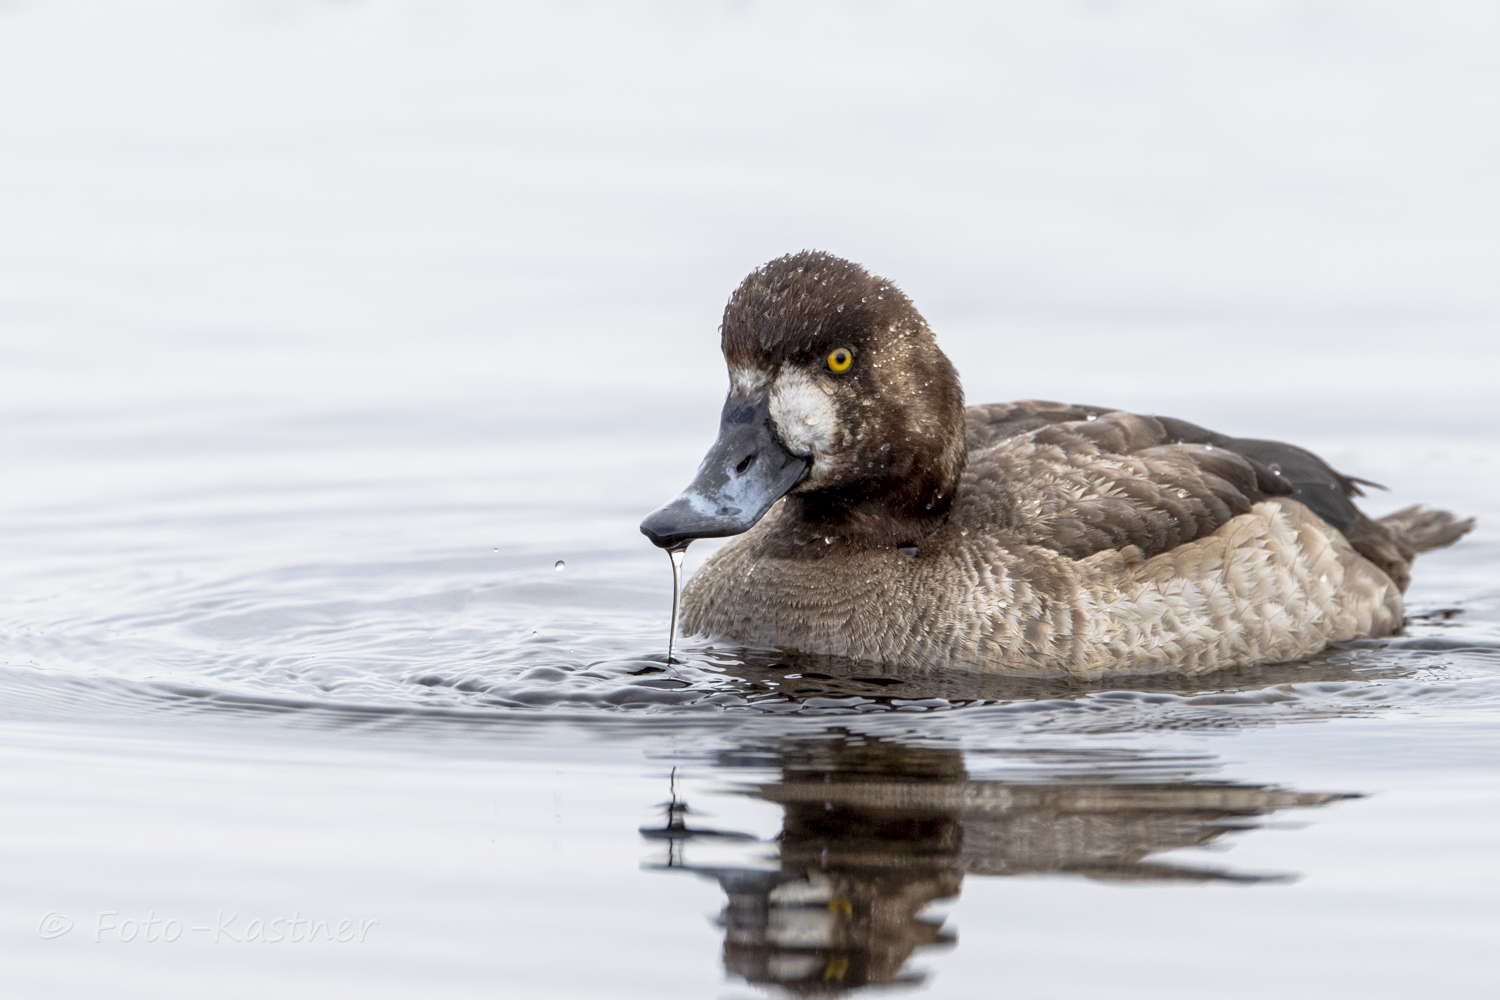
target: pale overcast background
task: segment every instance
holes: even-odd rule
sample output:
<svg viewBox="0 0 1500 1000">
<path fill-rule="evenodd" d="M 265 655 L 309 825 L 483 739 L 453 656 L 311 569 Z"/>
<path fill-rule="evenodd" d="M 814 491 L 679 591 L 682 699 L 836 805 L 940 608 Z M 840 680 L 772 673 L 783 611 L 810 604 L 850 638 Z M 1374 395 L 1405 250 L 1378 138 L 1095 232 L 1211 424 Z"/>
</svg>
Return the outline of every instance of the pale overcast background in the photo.
<svg viewBox="0 0 1500 1000">
<path fill-rule="evenodd" d="M 1493 417 L 1500 233 L 1500 7 L 1482 2 L 637 3 L 155 2 L 123 4 L 21 0 L 0 5 L 0 400 L 8 436 L 44 417 L 223 422 L 225 435 L 280 417 L 395 412 L 494 422 L 487 434 L 569 420 L 603 394 L 611 434 L 663 415 L 710 438 L 723 379 L 715 333 L 723 300 L 751 267 L 785 252 L 816 247 L 856 259 L 909 291 L 959 366 L 971 401 L 1038 396 L 1169 411 L 1240 434 L 1392 420 L 1409 404 Z"/>
</svg>

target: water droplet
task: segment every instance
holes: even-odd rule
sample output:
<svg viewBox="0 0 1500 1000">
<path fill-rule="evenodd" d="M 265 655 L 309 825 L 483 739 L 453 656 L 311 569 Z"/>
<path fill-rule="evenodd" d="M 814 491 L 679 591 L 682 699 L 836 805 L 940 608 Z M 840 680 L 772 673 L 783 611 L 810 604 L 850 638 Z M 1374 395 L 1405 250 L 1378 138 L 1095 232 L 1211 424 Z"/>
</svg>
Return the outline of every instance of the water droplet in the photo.
<svg viewBox="0 0 1500 1000">
<path fill-rule="evenodd" d="M 498 547 L 496 547 L 492 550 L 496 553 L 498 553 L 499 550 Z"/>
<path fill-rule="evenodd" d="M 554 564 L 554 569 L 559 572 L 565 569 L 565 563 L 563 560 L 559 560 Z"/>
<path fill-rule="evenodd" d="M 886 442 L 881 445 L 881 451 L 889 451 L 891 447 L 890 443 Z"/>
<path fill-rule="evenodd" d="M 1087 421 L 1093 421 L 1097 419 L 1097 415 L 1093 414 L 1089 414 L 1085 417 Z"/>
<path fill-rule="evenodd" d="M 844 305 L 840 303 L 837 307 L 837 311 L 841 313 L 842 312 L 844 311 Z"/>
<path fill-rule="evenodd" d="M 824 538 L 825 544 L 830 545 L 834 544 L 835 540 L 834 536 L 825 536 Z"/>
<path fill-rule="evenodd" d="M 1278 476 L 1282 475 L 1282 471 L 1281 466 L 1277 463 L 1271 463 L 1268 467 L 1272 474 Z"/>
</svg>

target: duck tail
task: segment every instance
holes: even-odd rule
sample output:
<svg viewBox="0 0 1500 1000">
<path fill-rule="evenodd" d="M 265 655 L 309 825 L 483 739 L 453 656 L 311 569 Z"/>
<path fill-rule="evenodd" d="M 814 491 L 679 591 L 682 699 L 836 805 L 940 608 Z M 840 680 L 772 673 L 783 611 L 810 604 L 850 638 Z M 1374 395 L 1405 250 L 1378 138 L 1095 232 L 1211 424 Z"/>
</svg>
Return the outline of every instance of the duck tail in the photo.
<svg viewBox="0 0 1500 1000">
<path fill-rule="evenodd" d="M 1413 556 L 1451 545 L 1474 528 L 1476 522 L 1473 517 L 1461 519 L 1450 512 L 1423 508 L 1419 505 L 1413 505 L 1378 519 L 1377 523 L 1384 527 L 1402 547 L 1410 550 Z"/>
<path fill-rule="evenodd" d="M 1355 550 L 1388 574 L 1403 593 L 1409 584 L 1411 564 L 1419 554 L 1451 545 L 1474 527 L 1474 518 L 1460 519 L 1449 512 L 1427 509 L 1414 505 L 1373 521 L 1356 511 L 1357 519 L 1344 533 Z"/>
</svg>

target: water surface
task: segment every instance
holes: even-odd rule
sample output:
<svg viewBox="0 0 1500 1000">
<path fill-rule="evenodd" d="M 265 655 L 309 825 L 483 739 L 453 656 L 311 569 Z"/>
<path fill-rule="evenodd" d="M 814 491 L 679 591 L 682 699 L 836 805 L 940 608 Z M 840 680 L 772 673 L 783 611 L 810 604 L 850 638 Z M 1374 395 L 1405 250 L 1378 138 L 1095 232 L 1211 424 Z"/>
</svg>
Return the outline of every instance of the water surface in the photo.
<svg viewBox="0 0 1500 1000">
<path fill-rule="evenodd" d="M 763 989 L 836 994 L 879 984 L 962 997 L 991 989 L 999 967 L 1020 996 L 1067 988 L 1155 995 L 1166 962 L 1181 988 L 1250 996 L 1271 989 L 1484 995 L 1494 983 L 1494 805 L 1499 788 L 1500 602 L 1485 581 L 1495 548 L 1486 536 L 1420 562 L 1405 635 L 1342 645 L 1308 661 L 1194 678 L 1125 678 L 1094 684 L 892 669 L 686 639 L 667 662 L 668 566 L 632 528 L 642 506 L 590 491 L 599 475 L 646 493 L 663 478 L 627 440 L 562 431 L 520 450 L 433 420 L 430 445 L 372 444 L 345 428 L 285 427 L 253 447 L 232 424 L 173 440 L 151 432 L 116 440 L 107 459 L 55 431 L 81 453 L 75 469 L 55 451 L 29 466 L 61 483 L 107 466 L 118 488 L 12 511 L 6 529 L 3 689 L 7 968 L 32 993 L 67 996 L 139 981 L 143 995 L 194 995 L 210 975 L 247 996 L 325 983 L 393 997 L 440 983 L 444 994 L 750 996 Z M 68 934 L 44 940 L 38 922 L 55 913 L 74 923 Z"/>
</svg>

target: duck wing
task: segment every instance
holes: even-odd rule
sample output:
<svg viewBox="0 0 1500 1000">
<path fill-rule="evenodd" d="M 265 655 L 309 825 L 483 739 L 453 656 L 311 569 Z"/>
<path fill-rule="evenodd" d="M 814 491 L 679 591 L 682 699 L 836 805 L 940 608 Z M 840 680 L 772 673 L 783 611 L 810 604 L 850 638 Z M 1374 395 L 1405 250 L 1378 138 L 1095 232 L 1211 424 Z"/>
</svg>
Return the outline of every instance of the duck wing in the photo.
<svg viewBox="0 0 1500 1000">
<path fill-rule="evenodd" d="M 965 409 L 965 430 L 966 446 L 971 453 L 1008 438 L 1054 424 L 1094 419 L 1103 414 L 1117 412 L 1109 408 L 1070 404 L 1041 400 L 1026 400 L 1014 402 L 970 406 Z"/>
<path fill-rule="evenodd" d="M 1347 537 L 1353 546 L 1404 587 L 1414 553 L 1387 525 L 1369 519 L 1353 503 L 1363 481 L 1338 473 L 1310 451 L 1279 442 L 1233 438 L 1172 418 L 1137 415 L 1106 408 L 1030 401 L 969 409 L 969 462 L 959 496 L 965 500 L 964 520 L 974 518 L 1024 544 L 1039 545 L 1078 560 L 1101 551 L 1136 546 L 1148 557 L 1206 536 L 1265 498 L 1282 497 L 1298 500 Z"/>
</svg>

